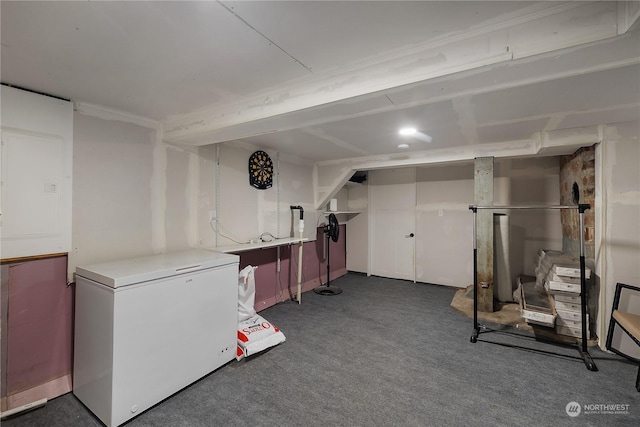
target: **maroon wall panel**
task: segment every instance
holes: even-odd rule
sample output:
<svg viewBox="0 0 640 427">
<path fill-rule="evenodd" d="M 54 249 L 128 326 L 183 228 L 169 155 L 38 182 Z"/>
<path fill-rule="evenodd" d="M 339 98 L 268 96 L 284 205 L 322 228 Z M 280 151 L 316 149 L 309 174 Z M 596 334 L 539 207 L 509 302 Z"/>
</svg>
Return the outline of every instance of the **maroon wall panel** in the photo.
<svg viewBox="0 0 640 427">
<path fill-rule="evenodd" d="M 272 248 L 255 250 L 240 253 L 240 271 L 248 265 L 259 267 L 255 272 L 256 291 L 255 307 L 258 311 L 283 301 L 295 298 L 297 293 L 298 245 L 280 246 L 280 272 L 277 271 L 277 248 Z M 324 257 L 326 238 L 321 228 L 317 228 L 316 241 L 307 242 L 303 243 L 303 255 L 302 282 L 307 288 L 319 285 L 326 282 L 326 261 Z M 341 225 L 338 243 L 330 241 L 331 247 L 330 251 L 332 279 L 334 273 L 343 273 L 346 267 L 346 249 L 345 226 Z"/>
<path fill-rule="evenodd" d="M 72 373 L 73 337 L 73 289 L 66 284 L 67 270 L 67 258 L 63 256 L 15 263 L 9 266 L 8 330 L 7 369 L 6 390 L 9 395 L 37 386 Z"/>
</svg>

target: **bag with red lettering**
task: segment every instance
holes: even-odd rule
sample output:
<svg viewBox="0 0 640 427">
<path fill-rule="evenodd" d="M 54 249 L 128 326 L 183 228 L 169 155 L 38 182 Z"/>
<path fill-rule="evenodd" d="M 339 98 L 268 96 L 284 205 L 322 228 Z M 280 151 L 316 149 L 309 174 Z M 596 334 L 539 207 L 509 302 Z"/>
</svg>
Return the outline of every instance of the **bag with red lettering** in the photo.
<svg viewBox="0 0 640 427">
<path fill-rule="evenodd" d="M 279 329 L 259 315 L 257 314 L 239 323 L 237 338 L 237 347 L 236 358 L 238 361 L 243 358 L 262 351 L 281 343 L 285 341 L 286 337 Z"/>
</svg>

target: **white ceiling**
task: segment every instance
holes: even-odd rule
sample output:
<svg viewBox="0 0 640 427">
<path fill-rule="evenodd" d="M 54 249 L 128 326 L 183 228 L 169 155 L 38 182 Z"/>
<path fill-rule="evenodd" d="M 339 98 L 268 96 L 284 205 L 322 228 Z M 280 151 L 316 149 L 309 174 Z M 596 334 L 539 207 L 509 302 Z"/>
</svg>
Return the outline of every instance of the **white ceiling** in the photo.
<svg viewBox="0 0 640 427">
<path fill-rule="evenodd" d="M 237 140 L 310 163 L 424 152 L 454 153 L 462 148 L 531 141 L 542 133 L 639 119 L 640 115 L 640 34 L 637 29 L 640 2 L 554 2 L 302 1 L 62 2 L 1 2 L 1 82 L 70 99 L 83 111 L 105 111 L 145 123 L 158 123 L 167 142 L 195 145 Z M 398 126 L 414 125 L 431 140 L 398 137 Z M 396 146 L 403 141 L 411 146 L 403 151 Z"/>
</svg>

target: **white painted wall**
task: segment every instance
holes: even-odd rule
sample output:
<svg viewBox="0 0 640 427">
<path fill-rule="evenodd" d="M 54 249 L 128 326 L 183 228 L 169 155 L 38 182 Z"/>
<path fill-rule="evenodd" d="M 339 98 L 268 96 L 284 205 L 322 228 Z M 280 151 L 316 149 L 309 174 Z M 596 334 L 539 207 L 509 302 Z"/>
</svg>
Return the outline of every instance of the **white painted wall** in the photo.
<svg viewBox="0 0 640 427">
<path fill-rule="evenodd" d="M 320 215 L 313 208 L 312 167 L 285 160 L 278 160 L 278 153 L 270 153 L 278 168 L 272 189 L 258 190 L 248 184 L 248 158 L 255 149 L 238 144 L 223 144 L 198 147 L 180 147 L 162 143 L 155 127 L 123 120 L 76 113 L 74 117 L 75 144 L 74 159 L 73 249 L 70 254 L 70 273 L 79 265 L 162 252 L 170 252 L 195 247 L 213 247 L 235 243 L 222 235 L 227 234 L 240 241 L 256 239 L 265 231 L 281 237 L 292 235 L 292 213 L 289 205 L 302 205 L 305 210 L 305 236 L 315 240 L 315 227 Z M 226 231 L 217 236 L 209 222 L 209 213 L 215 213 Z M 298 214 L 296 210 L 296 234 Z"/>
<path fill-rule="evenodd" d="M 273 161 L 275 169 L 273 186 L 265 190 L 259 190 L 249 185 L 248 166 L 248 158 L 258 148 L 236 143 L 225 143 L 200 147 L 200 183 L 197 209 L 199 213 L 198 223 L 200 244 L 204 247 L 211 247 L 231 245 L 259 239 L 263 233 L 269 233 L 277 237 L 289 237 L 298 236 L 297 224 L 300 211 L 291 212 L 290 205 L 300 205 L 304 208 L 305 237 L 315 241 L 316 234 L 315 227 L 321 218 L 320 211 L 315 211 L 313 201 L 312 168 L 307 165 L 301 165 L 285 159 L 279 159 L 279 153 L 267 151 Z M 209 224 L 209 212 L 216 215 L 219 233 L 215 233 L 216 221 Z"/>
<path fill-rule="evenodd" d="M 73 134 L 73 110 L 70 102 L 0 85 L 0 96 L 2 100 L 0 123 L 2 134 L 2 147 L 0 156 L 1 188 L 0 209 L 2 213 L 0 224 L 0 257 L 4 259 L 67 252 L 71 246 L 72 170 Z"/>
<path fill-rule="evenodd" d="M 596 236 L 596 266 L 601 288 L 598 332 L 601 347 L 604 347 L 616 283 L 620 282 L 640 287 L 640 170 L 638 166 L 640 162 L 640 123 L 636 121 L 614 125 L 610 125 L 605 128 L 605 138 L 596 151 L 597 165 L 597 194 L 601 196 L 600 218 L 600 231 Z M 640 349 L 626 335 L 617 333 L 613 342 L 613 346 L 630 355 L 640 359 Z M 640 315 L 640 296 L 632 299 L 624 299 L 621 303 L 621 308 Z"/>
<path fill-rule="evenodd" d="M 73 154 L 73 219 L 69 269 L 71 275 L 77 265 L 174 250 L 200 245 L 207 247 L 215 246 L 215 236 L 208 223 L 208 211 L 219 209 L 223 225 L 245 240 L 266 231 L 291 235 L 291 204 L 304 205 L 307 236 L 315 239 L 315 227 L 324 217 L 313 209 L 313 168 L 286 160 L 280 160 L 279 186 L 263 192 L 249 187 L 247 175 L 247 160 L 253 148 L 226 144 L 186 149 L 170 146 L 160 141 L 156 128 L 150 123 L 135 123 L 110 117 L 97 117 L 76 112 L 73 116 Z M 604 127 L 605 140 L 597 149 L 598 196 L 596 207 L 598 241 L 596 264 L 601 287 L 599 337 L 604 342 L 616 282 L 640 285 L 640 173 L 637 166 L 640 158 L 639 123 L 633 122 Z M 418 281 L 465 286 L 472 282 L 472 215 L 467 207 L 473 201 L 473 173 L 471 165 L 419 167 L 417 179 L 418 236 L 427 236 L 417 247 Z M 559 201 L 557 157 L 496 161 L 495 182 L 496 204 L 540 203 L 553 204 Z M 531 274 L 536 251 L 540 248 L 561 249 L 561 225 L 556 213 L 511 212 L 513 256 L 517 249 L 514 239 L 523 243 L 519 255 L 511 258 L 513 274 Z M 366 213 L 351 217 L 348 223 L 348 269 L 367 272 L 368 222 Z M 347 209 L 367 209 L 368 184 L 347 188 Z M 18 121 L 13 127 L 29 127 L 29 108 L 23 107 L 11 112 Z M 3 86 L 3 127 L 9 110 Z M 29 93 L 28 98 L 48 103 L 53 99 Z M 634 346 L 623 343 L 623 347 L 635 352 Z M 217 169 L 218 148 L 221 166 Z M 630 308 L 640 311 L 640 303 Z M 275 160 L 279 153 L 270 153 Z M 343 192 L 337 196 L 343 201 Z"/>
<path fill-rule="evenodd" d="M 473 163 L 417 167 L 416 236 L 416 281 L 462 287 L 473 283 L 473 215 L 469 209 L 474 199 Z M 495 205 L 535 204 L 549 205 L 559 203 L 559 157 L 518 159 L 499 159 L 495 161 L 494 181 Z M 511 271 L 513 281 L 518 274 L 533 275 L 535 258 L 538 250 L 543 248 L 560 250 L 562 243 L 562 231 L 559 211 L 507 211 L 511 224 Z M 365 256 L 366 246 L 359 246 L 354 242 L 367 241 L 368 236 L 363 217 L 351 219 L 347 229 L 350 242 L 347 258 L 348 269 L 355 271 L 366 271 Z M 367 206 L 360 191 L 349 197 L 351 204 Z"/>
<path fill-rule="evenodd" d="M 199 242 L 198 233 L 201 160 L 197 149 L 172 146 L 161 142 L 156 125 L 124 116 L 104 116 L 98 110 L 80 109 L 74 115 L 74 163 L 73 244 L 69 256 L 69 275 L 74 273 L 76 266 L 136 256 L 176 251 L 198 246 Z"/>
<path fill-rule="evenodd" d="M 316 229 L 318 221 L 322 221 L 324 217 L 320 215 L 320 211 L 314 210 L 312 168 L 310 165 L 301 165 L 291 160 L 280 158 L 279 163 L 279 172 L 276 178 L 276 182 L 279 186 L 279 210 L 278 219 L 280 235 L 292 235 L 298 236 L 298 225 L 299 211 L 291 212 L 290 205 L 299 205 L 304 208 L 305 236 L 311 240 L 316 240 Z M 268 201 L 274 196 L 269 195 Z M 279 156 L 276 152 L 274 156 Z"/>
<path fill-rule="evenodd" d="M 346 246 L 347 258 L 346 262 L 347 270 L 356 272 L 365 273 L 369 272 L 368 252 L 369 240 L 368 229 L 369 225 L 368 204 L 368 193 L 369 188 L 368 181 L 361 183 L 351 183 L 346 186 L 347 202 L 346 210 L 349 211 L 361 212 L 357 214 L 349 215 L 346 224 Z"/>
<path fill-rule="evenodd" d="M 474 200 L 473 164 L 467 164 L 422 168 L 418 168 L 417 180 L 416 279 L 421 282 L 463 287 L 473 283 L 473 216 L 468 207 Z"/>
<path fill-rule="evenodd" d="M 191 148 L 185 149 L 166 145 L 166 203 L 164 207 L 165 215 L 166 251 L 171 252 L 198 246 L 198 234 L 197 223 L 198 217 L 197 202 L 199 190 L 199 173 L 198 150 Z"/>
<path fill-rule="evenodd" d="M 164 236 L 156 237 L 153 221 L 154 210 L 164 211 L 164 206 L 156 206 L 159 201 L 152 201 L 152 188 L 156 186 L 154 168 L 155 130 L 126 122 L 98 118 L 76 113 L 74 117 L 74 167 L 73 248 L 69 256 L 69 271 L 73 272 L 76 266 L 136 256 L 148 255 L 156 251 L 153 241 L 165 241 Z"/>
<path fill-rule="evenodd" d="M 199 148 L 199 185 L 197 214 L 198 218 L 197 225 L 199 237 L 199 245 L 202 247 L 215 247 L 217 244 L 216 236 L 210 223 L 210 213 L 212 214 L 216 212 L 217 178 L 217 156 L 220 145 L 208 145 Z"/>
<path fill-rule="evenodd" d="M 560 169 L 559 157 L 552 156 L 548 157 L 499 160 L 495 163 L 494 180 L 494 205 L 558 205 L 560 201 L 559 173 Z M 537 252 L 541 249 L 562 250 L 562 235 L 561 212 L 557 210 L 505 210 L 499 211 L 508 215 L 510 223 L 510 262 L 513 282 L 519 274 L 534 275 L 534 269 L 537 258 Z"/>
<path fill-rule="evenodd" d="M 473 284 L 473 215 L 469 208 L 474 198 L 473 164 L 419 168 L 418 183 L 418 215 L 417 281 L 463 287 Z M 559 204 L 559 161 L 557 157 L 521 159 L 500 159 L 495 161 L 494 172 L 494 205 L 506 205 L 540 204 L 544 205 Z M 561 249 L 562 233 L 559 213 L 555 211 L 501 211 L 507 214 L 510 220 L 510 264 L 513 281 L 519 273 L 533 275 L 535 257 L 538 249 Z"/>
</svg>

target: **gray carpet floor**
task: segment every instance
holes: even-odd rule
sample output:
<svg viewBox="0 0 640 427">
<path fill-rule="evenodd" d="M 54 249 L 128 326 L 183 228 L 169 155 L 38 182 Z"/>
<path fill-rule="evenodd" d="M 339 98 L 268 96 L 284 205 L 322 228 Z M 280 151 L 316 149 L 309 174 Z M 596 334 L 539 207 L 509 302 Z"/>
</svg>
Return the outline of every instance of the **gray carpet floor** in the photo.
<svg viewBox="0 0 640 427">
<path fill-rule="evenodd" d="M 302 303 L 284 302 L 261 312 L 262 316 L 280 328 L 288 339 L 283 344 L 239 362 L 233 361 L 126 423 L 129 427 L 152 426 L 535 426 L 640 426 L 640 394 L 635 389 L 635 379 L 638 367 L 619 357 L 593 348 L 589 350 L 600 371 L 588 371 L 574 348 L 539 342 L 531 335 L 513 328 L 487 324 L 477 343 L 470 343 L 473 321 L 449 307 L 455 290 L 440 286 L 414 283 L 351 273 L 331 282 L 344 291 L 338 296 L 323 296 L 310 292 L 303 294 Z M 103 424 L 70 393 L 50 401 L 43 407 L 2 422 L 3 427 L 28 426 L 99 426 Z M 565 410 L 570 402 L 579 403 L 582 413 L 571 418 Z"/>
</svg>

